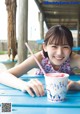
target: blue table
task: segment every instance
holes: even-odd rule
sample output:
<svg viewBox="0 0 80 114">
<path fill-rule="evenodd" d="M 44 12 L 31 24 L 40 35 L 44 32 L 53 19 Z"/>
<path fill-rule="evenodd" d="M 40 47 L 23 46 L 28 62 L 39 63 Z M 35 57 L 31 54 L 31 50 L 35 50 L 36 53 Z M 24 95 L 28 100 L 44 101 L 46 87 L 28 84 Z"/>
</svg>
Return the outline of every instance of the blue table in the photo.
<svg viewBox="0 0 80 114">
<path fill-rule="evenodd" d="M 4 103 L 11 103 L 12 105 L 12 113 L 9 114 L 19 114 L 17 113 L 22 114 L 22 113 L 25 114 L 39 114 L 37 113 L 42 114 L 69 114 L 67 113 L 74 114 L 79 114 L 80 110 L 80 92 L 78 91 L 68 91 L 67 96 L 67 100 L 66 98 L 65 102 L 57 103 L 52 103 L 48 101 L 47 102 L 47 98 L 46 95 L 42 97 L 39 97 L 35 96 L 34 98 L 30 96 L 26 93 L 23 93 L 20 91 L 19 90 L 8 87 L 1 84 L 0 85 L 0 114 L 1 114 L 1 104 Z M 33 76 L 23 75 L 21 78 L 26 81 L 30 80 L 32 78 L 36 78 L 34 77 L 38 78 L 43 84 L 45 89 L 45 85 L 44 78 L 43 76 Z M 75 80 L 80 80 L 80 76 L 76 75 L 72 75 L 74 76 L 70 76 L 70 79 Z M 46 88 L 45 91 L 46 93 Z"/>
</svg>

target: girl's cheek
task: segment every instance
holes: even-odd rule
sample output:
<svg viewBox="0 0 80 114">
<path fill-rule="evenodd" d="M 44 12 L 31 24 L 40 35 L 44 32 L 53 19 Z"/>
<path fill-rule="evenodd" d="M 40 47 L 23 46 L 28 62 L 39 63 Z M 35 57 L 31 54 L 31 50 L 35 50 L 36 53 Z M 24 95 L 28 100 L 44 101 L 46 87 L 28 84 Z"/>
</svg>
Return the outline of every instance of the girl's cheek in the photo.
<svg viewBox="0 0 80 114">
<path fill-rule="evenodd" d="M 69 54 L 71 53 L 71 50 L 67 49 L 64 49 L 64 53 Z"/>
</svg>

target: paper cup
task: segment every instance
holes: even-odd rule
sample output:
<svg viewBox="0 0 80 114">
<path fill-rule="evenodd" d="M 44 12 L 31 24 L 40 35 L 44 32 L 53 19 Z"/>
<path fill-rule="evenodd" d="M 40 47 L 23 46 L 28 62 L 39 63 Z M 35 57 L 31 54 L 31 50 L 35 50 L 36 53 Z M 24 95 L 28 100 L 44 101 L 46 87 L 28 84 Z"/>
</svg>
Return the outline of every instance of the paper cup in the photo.
<svg viewBox="0 0 80 114">
<path fill-rule="evenodd" d="M 48 101 L 55 102 L 60 102 L 65 100 L 67 91 L 67 87 L 69 74 L 63 73 L 47 73 L 45 76 L 46 87 L 47 93 L 47 97 Z"/>
</svg>

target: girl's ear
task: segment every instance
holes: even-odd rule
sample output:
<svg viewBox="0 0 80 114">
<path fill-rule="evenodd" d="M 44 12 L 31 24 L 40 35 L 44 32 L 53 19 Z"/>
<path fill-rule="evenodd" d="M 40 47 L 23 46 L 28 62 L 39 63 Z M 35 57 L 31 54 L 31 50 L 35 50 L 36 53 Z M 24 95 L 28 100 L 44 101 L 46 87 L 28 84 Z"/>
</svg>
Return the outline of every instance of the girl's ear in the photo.
<svg viewBox="0 0 80 114">
<path fill-rule="evenodd" d="M 47 52 L 47 47 L 44 42 L 42 46 L 44 51 Z"/>
</svg>

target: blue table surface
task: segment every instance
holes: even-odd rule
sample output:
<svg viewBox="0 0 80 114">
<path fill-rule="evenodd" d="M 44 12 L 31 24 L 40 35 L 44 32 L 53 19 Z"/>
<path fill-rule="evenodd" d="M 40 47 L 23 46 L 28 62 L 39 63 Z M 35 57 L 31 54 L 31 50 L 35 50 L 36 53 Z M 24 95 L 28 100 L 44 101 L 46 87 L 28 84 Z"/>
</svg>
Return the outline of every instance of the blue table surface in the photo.
<svg viewBox="0 0 80 114">
<path fill-rule="evenodd" d="M 68 91 L 66 96 L 66 100 L 64 102 L 54 103 L 47 101 L 47 98 L 46 93 L 45 96 L 41 97 L 36 97 L 38 96 L 32 97 L 28 94 L 26 93 L 24 93 L 16 89 L 0 84 L 0 106 L 1 107 L 2 102 L 3 103 L 11 103 L 12 105 L 12 114 L 14 113 L 15 114 L 22 114 L 23 111 L 24 113 L 25 114 L 39 114 L 37 113 L 44 114 L 67 114 L 69 111 L 69 113 L 78 114 L 80 110 L 80 91 Z M 32 78 L 37 78 L 43 83 L 44 87 L 45 88 L 45 85 L 44 76 L 32 76 L 24 75 L 20 78 L 23 80 L 27 81 L 31 79 Z M 80 80 L 80 76 L 78 75 L 73 75 L 69 77 L 70 79 L 75 80 Z M 46 88 L 45 90 L 45 94 L 46 92 Z M 1 112 L 1 108 L 0 108 L 0 112 Z"/>
</svg>

